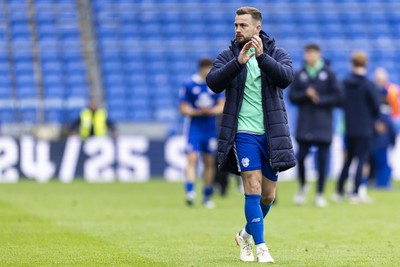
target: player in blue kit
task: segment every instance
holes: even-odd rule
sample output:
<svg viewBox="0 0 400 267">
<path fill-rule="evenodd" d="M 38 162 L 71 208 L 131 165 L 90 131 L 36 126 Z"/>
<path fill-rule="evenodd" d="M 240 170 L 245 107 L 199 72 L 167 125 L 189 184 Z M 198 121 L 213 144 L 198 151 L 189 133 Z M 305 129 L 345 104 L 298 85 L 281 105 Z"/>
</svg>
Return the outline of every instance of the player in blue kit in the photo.
<svg viewBox="0 0 400 267">
<path fill-rule="evenodd" d="M 210 199 L 213 192 L 213 179 L 215 172 L 215 155 L 217 144 L 217 133 L 216 116 L 222 113 L 224 105 L 224 94 L 214 94 L 207 86 L 205 79 L 213 64 L 212 60 L 208 58 L 203 58 L 199 60 L 199 72 L 193 75 L 183 86 L 180 93 L 180 112 L 188 117 L 186 117 L 184 133 L 187 138 L 187 144 L 186 149 L 188 161 L 187 165 L 185 186 L 187 203 L 190 207 L 194 204 L 195 192 L 196 168 L 199 155 L 203 156 L 204 167 L 203 180 L 204 178 L 203 199 L 203 205 L 208 208 L 213 208 L 214 204 Z"/>
</svg>

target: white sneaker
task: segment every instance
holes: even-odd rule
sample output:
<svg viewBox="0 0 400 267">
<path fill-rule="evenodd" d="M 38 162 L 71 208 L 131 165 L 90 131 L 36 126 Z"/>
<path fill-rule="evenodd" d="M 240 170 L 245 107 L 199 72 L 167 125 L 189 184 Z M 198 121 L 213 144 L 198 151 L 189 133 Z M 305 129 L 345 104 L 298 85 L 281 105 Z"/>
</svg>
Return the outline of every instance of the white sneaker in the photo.
<svg viewBox="0 0 400 267">
<path fill-rule="evenodd" d="M 195 196 L 196 198 L 196 192 L 194 191 L 190 191 L 192 192 L 188 192 L 186 195 L 186 202 L 188 206 L 194 206 Z"/>
<path fill-rule="evenodd" d="M 362 204 L 372 204 L 373 202 L 373 200 L 368 196 L 368 192 L 367 187 L 366 185 L 362 185 L 359 187 L 359 191 L 358 195 Z"/>
<path fill-rule="evenodd" d="M 260 248 L 258 252 L 257 253 L 257 262 L 262 263 L 271 263 L 271 264 L 275 262 L 271 255 L 270 254 L 268 248 Z"/>
<path fill-rule="evenodd" d="M 327 207 L 327 202 L 323 196 L 321 195 L 317 195 L 315 199 L 315 205 L 320 208 L 324 208 Z"/>
<path fill-rule="evenodd" d="M 339 203 L 343 201 L 343 196 L 337 193 L 334 193 L 331 198 L 331 200 L 335 203 Z"/>
<path fill-rule="evenodd" d="M 359 197 L 362 204 L 373 204 L 373 200 L 367 195 L 363 195 L 365 196 L 361 196 Z"/>
<path fill-rule="evenodd" d="M 306 199 L 307 197 L 305 192 L 303 191 L 305 190 L 300 190 L 295 196 L 293 200 L 296 205 L 304 205 L 306 203 Z"/>
<path fill-rule="evenodd" d="M 252 262 L 254 261 L 254 257 L 252 247 L 252 242 L 251 238 L 249 239 L 244 239 L 241 235 L 240 237 L 240 232 L 236 234 L 236 239 L 235 237 L 236 242 L 240 249 L 240 260 L 246 262 Z"/>
<path fill-rule="evenodd" d="M 215 204 L 215 203 L 210 200 L 206 200 L 208 201 L 203 202 L 204 207 L 210 209 L 214 209 L 216 205 Z"/>
<path fill-rule="evenodd" d="M 350 203 L 355 205 L 362 204 L 362 202 L 361 198 L 357 195 L 351 195 L 349 198 Z"/>
<path fill-rule="evenodd" d="M 354 205 L 363 204 L 372 204 L 373 202 L 371 198 L 370 199 L 367 195 L 360 197 L 362 196 L 356 195 L 351 195 L 349 199 L 351 204 L 356 204 Z"/>
</svg>

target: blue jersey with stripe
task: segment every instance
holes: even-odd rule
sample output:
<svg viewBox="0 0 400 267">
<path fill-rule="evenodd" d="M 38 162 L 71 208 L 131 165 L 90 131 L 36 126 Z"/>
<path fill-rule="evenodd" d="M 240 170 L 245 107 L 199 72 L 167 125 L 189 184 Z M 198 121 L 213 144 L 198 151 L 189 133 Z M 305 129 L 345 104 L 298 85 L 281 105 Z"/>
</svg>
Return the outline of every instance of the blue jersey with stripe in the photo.
<svg viewBox="0 0 400 267">
<path fill-rule="evenodd" d="M 183 85 L 180 92 L 180 103 L 184 102 L 190 105 L 194 109 L 206 108 L 210 108 L 215 107 L 219 99 L 221 99 L 225 96 L 222 94 L 216 94 L 209 89 L 206 83 L 199 75 L 195 74 L 186 82 Z M 184 130 L 189 136 L 206 135 L 211 135 L 216 136 L 216 120 L 215 116 L 195 116 L 191 117 L 188 117 L 184 127 L 188 127 Z"/>
</svg>

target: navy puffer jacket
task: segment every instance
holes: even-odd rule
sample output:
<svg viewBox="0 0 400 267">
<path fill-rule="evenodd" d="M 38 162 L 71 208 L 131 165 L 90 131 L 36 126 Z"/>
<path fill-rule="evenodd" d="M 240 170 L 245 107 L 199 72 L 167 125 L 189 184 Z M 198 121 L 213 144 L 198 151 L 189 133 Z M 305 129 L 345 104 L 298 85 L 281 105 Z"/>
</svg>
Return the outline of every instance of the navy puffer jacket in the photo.
<svg viewBox="0 0 400 267">
<path fill-rule="evenodd" d="M 291 58 L 285 50 L 275 47 L 275 41 L 268 36 L 265 32 L 261 31 L 260 36 L 263 42 L 264 49 L 264 53 L 256 58 L 261 71 L 262 81 L 262 99 L 264 115 L 264 125 L 268 142 L 267 149 L 271 167 L 277 171 L 283 171 L 295 166 L 295 160 L 289 128 L 286 110 L 283 98 L 282 88 L 286 88 L 292 82 L 294 74 L 293 73 Z M 217 156 L 219 168 L 235 174 L 239 174 L 237 161 L 233 149 L 234 142 L 238 124 L 238 116 L 242 103 L 247 73 L 246 65 L 241 65 L 237 58 L 240 52 L 241 48 L 235 41 L 232 41 L 230 48 L 220 53 L 216 59 L 213 66 L 206 79 L 209 88 L 217 94 L 225 90 L 226 98 L 218 141 L 218 152 Z"/>
<path fill-rule="evenodd" d="M 342 99 L 342 92 L 340 89 L 339 84 L 334 73 L 329 67 L 324 64 L 324 66 L 317 74 L 315 78 L 312 78 L 307 72 L 305 67 L 296 74 L 289 93 L 291 101 L 299 106 L 298 111 L 296 138 L 298 142 L 314 142 L 331 143 L 333 132 L 333 109 L 337 106 L 339 106 Z M 313 103 L 306 93 L 306 91 L 309 86 L 313 86 L 319 94 L 319 101 L 317 104 Z"/>
</svg>

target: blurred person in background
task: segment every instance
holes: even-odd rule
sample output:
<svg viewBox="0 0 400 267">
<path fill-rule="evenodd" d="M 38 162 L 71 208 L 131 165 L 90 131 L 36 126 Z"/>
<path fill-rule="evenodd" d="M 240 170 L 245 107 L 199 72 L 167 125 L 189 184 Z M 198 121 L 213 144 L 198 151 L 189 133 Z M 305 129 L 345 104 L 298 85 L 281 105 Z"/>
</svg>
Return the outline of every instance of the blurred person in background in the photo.
<svg viewBox="0 0 400 267">
<path fill-rule="evenodd" d="M 82 140 L 85 140 L 92 136 L 99 136 L 97 137 L 106 136 L 110 132 L 113 139 L 115 139 L 117 135 L 115 126 L 113 122 L 108 118 L 107 112 L 104 108 L 100 108 L 98 102 L 95 100 L 91 100 L 87 108 L 83 109 L 80 114 L 80 117 L 75 120 L 72 124 L 70 128 L 70 132 L 74 134 L 78 132 Z"/>
<path fill-rule="evenodd" d="M 243 184 L 240 176 L 236 175 L 229 175 L 229 173 L 225 171 L 218 168 L 218 162 L 216 159 L 216 169 L 215 176 L 214 180 L 216 189 L 217 189 L 222 197 L 224 197 L 227 195 L 227 191 L 229 188 L 230 178 L 234 179 L 237 185 L 237 190 L 241 193 L 243 193 Z M 222 117 L 220 114 L 217 118 L 218 132 L 221 124 Z"/>
<path fill-rule="evenodd" d="M 186 170 L 185 183 L 186 201 L 189 206 L 193 206 L 196 194 L 195 187 L 197 164 L 200 155 L 203 157 L 204 169 L 203 178 L 204 182 L 203 189 L 203 205 L 207 208 L 214 208 L 214 203 L 210 200 L 213 193 L 213 183 L 215 172 L 215 156 L 217 145 L 217 133 L 216 116 L 221 114 L 225 103 L 223 94 L 216 94 L 209 89 L 206 83 L 205 79 L 211 68 L 213 63 L 212 59 L 208 58 L 203 58 L 198 61 L 199 72 L 191 76 L 189 80 L 185 82 L 180 92 L 180 112 L 186 117 L 184 133 L 187 139 L 187 144 L 186 148 L 188 163 Z"/>
<path fill-rule="evenodd" d="M 325 185 L 328 155 L 333 133 L 333 108 L 340 104 L 341 93 L 338 82 L 334 73 L 321 57 L 320 47 L 315 44 L 310 44 L 305 47 L 304 55 L 305 63 L 303 68 L 297 73 L 291 86 L 289 96 L 292 102 L 298 105 L 299 109 L 297 123 L 296 139 L 298 143 L 298 160 L 300 189 L 294 198 L 294 202 L 299 205 L 305 204 L 307 198 L 306 191 L 307 192 L 304 161 L 312 145 L 318 149 L 318 170 L 317 193 L 315 199 L 315 205 L 318 207 L 326 207 L 327 203 L 324 197 L 324 189 Z"/>
<path fill-rule="evenodd" d="M 382 94 L 380 109 L 380 114 L 375 124 L 372 152 L 372 160 L 374 168 L 375 186 L 382 189 L 390 189 L 391 185 L 391 168 L 388 161 L 388 152 L 389 148 L 394 147 L 396 140 L 396 129 L 391 117 L 392 112 L 386 95 L 387 91 L 381 91 L 381 96 Z"/>
<path fill-rule="evenodd" d="M 349 169 L 353 159 L 358 159 L 354 182 L 353 192 L 350 197 L 350 201 L 355 204 L 369 202 L 369 200 L 366 194 L 360 195 L 359 190 L 362 178 L 363 167 L 367 162 L 369 156 L 374 129 L 374 124 L 379 114 L 379 96 L 376 88 L 373 82 L 366 77 L 367 71 L 367 57 L 365 53 L 361 52 L 354 52 L 351 57 L 352 65 L 352 73 L 343 81 L 344 95 L 343 106 L 345 117 L 345 141 L 347 149 L 344 165 L 337 183 L 336 193 L 332 197 L 333 202 L 338 202 L 342 200 L 345 193 L 345 184 L 349 175 Z"/>
<path fill-rule="evenodd" d="M 387 101 L 391 108 L 391 114 L 393 121 L 395 124 L 397 132 L 399 132 L 400 130 L 400 87 L 396 84 L 393 83 L 389 81 L 389 79 L 387 71 L 383 68 L 377 68 L 375 71 L 375 82 L 378 89 L 385 91 Z"/>
<path fill-rule="evenodd" d="M 219 161 L 215 160 L 215 170 L 216 168 L 214 179 L 215 187 L 222 197 L 225 197 L 227 192 L 227 190 L 229 183 L 229 176 L 228 172 L 223 171 L 218 169 L 218 162 Z M 221 114 L 216 117 L 217 125 L 217 131 L 218 133 L 221 124 L 221 120 L 222 118 Z"/>
<path fill-rule="evenodd" d="M 230 47 L 219 54 L 207 78 L 208 85 L 215 93 L 222 93 L 225 89 L 226 101 L 218 141 L 218 158 L 219 168 L 242 177 L 245 193 L 244 210 L 247 223 L 243 229 L 236 234 L 236 241 L 240 249 L 240 260 L 245 261 L 255 261 L 252 249 L 252 238 L 256 244 L 257 258 L 258 262 L 270 263 L 274 262 L 265 243 L 264 236 L 264 219 L 268 213 L 275 198 L 278 175 L 278 171 L 283 171 L 295 166 L 295 160 L 284 102 L 282 88 L 286 88 L 293 80 L 292 60 L 286 51 L 275 46 L 275 41 L 261 30 L 262 14 L 258 9 L 251 7 L 242 7 L 237 10 L 234 23 L 235 29 L 235 40 L 231 42 Z"/>
</svg>

